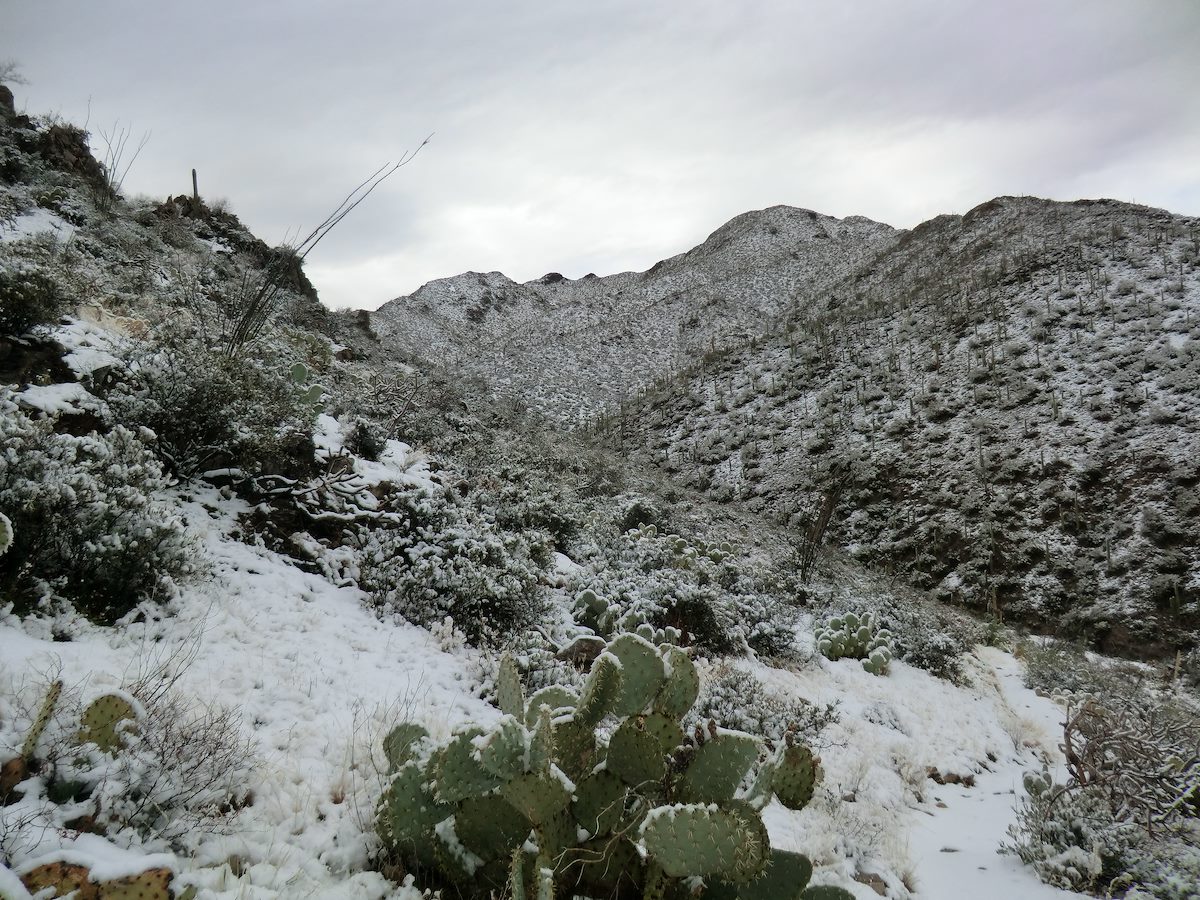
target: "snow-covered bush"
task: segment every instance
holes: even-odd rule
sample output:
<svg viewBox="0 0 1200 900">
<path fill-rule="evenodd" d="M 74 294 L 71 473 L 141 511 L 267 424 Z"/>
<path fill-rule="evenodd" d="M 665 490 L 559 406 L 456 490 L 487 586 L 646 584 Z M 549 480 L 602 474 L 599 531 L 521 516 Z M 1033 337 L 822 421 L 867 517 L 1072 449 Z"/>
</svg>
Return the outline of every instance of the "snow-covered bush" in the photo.
<svg viewBox="0 0 1200 900">
<path fill-rule="evenodd" d="M 1173 900 L 1195 896 L 1200 857 L 1194 850 L 1200 837 L 1200 717 L 1195 703 L 1185 697 L 1110 677 L 1102 694 L 1077 694 L 1068 704 L 1062 745 L 1069 777 L 1065 784 L 1054 785 L 1046 774 L 1025 777 L 1027 796 L 1018 808 L 1007 849 L 1035 868 L 1042 880 L 1063 888 L 1104 894 L 1138 888 L 1141 895 Z"/>
<path fill-rule="evenodd" d="M 489 636 L 504 637 L 535 624 L 544 606 L 540 585 L 542 571 L 536 559 L 544 553 L 545 536 L 536 532 L 525 534 L 503 531 L 469 506 L 459 505 L 446 494 L 429 495 L 400 490 L 391 496 L 389 503 L 402 512 L 403 523 L 367 532 L 360 553 L 361 587 L 371 593 L 377 611 L 399 615 L 407 621 L 424 626 L 442 622 L 448 615 L 471 642 L 477 644 Z"/>
<path fill-rule="evenodd" d="M 157 437 L 156 448 L 172 472 L 186 477 L 217 467 L 238 467 L 248 471 L 306 475 L 312 468 L 311 423 L 316 411 L 292 381 L 285 361 L 262 356 L 231 358 L 173 325 L 166 325 L 156 333 L 155 341 L 135 357 L 121 382 L 106 399 L 118 421 L 150 428 Z"/>
<path fill-rule="evenodd" d="M 65 306 L 60 288 L 53 278 L 39 270 L 24 271 L 0 270 L 0 336 L 20 336 L 35 326 L 56 321 Z"/>
<path fill-rule="evenodd" d="M 844 658 L 861 660 L 864 670 L 876 675 L 885 675 L 892 656 L 890 643 L 891 632 L 880 627 L 871 613 L 863 613 L 861 617 L 853 612 L 848 612 L 843 615 L 830 618 L 825 626 L 817 631 L 815 637 L 817 648 L 823 656 L 834 661 Z"/>
<path fill-rule="evenodd" d="M 24 611 L 49 594 L 69 600 L 80 612 L 97 621 L 112 622 L 145 600 L 162 600 L 175 580 L 193 573 L 198 549 L 176 508 L 154 496 L 170 483 L 141 435 L 119 425 L 106 434 L 93 433 L 82 436 L 56 434 L 48 420 L 32 420 L 18 409 L 10 394 L 0 393 L 0 506 L 13 521 L 13 551 L 0 558 L 0 583 L 5 586 L 4 595 Z"/>
<path fill-rule="evenodd" d="M 803 699 L 772 690 L 751 673 L 728 663 L 719 663 L 701 670 L 702 678 L 699 699 L 684 724 L 688 731 L 713 719 L 721 727 L 745 732 L 774 741 L 781 741 L 788 732 L 811 745 L 820 745 L 819 735 L 824 728 L 837 722 L 840 717 L 835 704 L 815 705 Z"/>
<path fill-rule="evenodd" d="M 588 589 L 604 601 L 605 611 L 597 616 L 595 604 L 576 604 L 577 621 L 601 634 L 633 630 L 642 623 L 679 628 L 689 642 L 715 653 L 752 651 L 768 655 L 780 655 L 792 645 L 794 636 L 773 578 L 744 555 L 718 553 L 719 562 L 708 554 L 678 552 L 678 535 L 661 535 L 650 529 L 606 534 L 601 528 L 592 534 L 593 543 L 584 550 L 592 556 L 573 584 L 578 594 Z"/>
<path fill-rule="evenodd" d="M 1016 821 L 1009 829 L 1010 842 L 1003 845 L 1002 850 L 1012 853 L 1035 870 L 1041 880 L 1056 887 L 1088 893 L 1101 890 L 1126 871 L 1143 842 L 1141 832 L 1135 824 L 1114 821 L 1106 803 L 1097 790 L 1071 791 L 1060 785 L 1052 785 L 1028 793 L 1017 808 Z"/>
</svg>

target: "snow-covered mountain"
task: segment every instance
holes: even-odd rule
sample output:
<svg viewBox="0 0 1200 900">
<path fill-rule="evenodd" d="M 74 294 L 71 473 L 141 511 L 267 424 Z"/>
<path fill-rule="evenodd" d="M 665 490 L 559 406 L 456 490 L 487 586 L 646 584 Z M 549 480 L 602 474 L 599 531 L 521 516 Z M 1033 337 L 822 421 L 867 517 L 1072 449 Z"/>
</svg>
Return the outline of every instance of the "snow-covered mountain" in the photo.
<svg viewBox="0 0 1200 900">
<path fill-rule="evenodd" d="M 371 315 L 372 325 L 386 343 L 414 355 L 441 361 L 452 372 L 483 378 L 499 394 L 515 397 L 552 418 L 575 422 L 626 397 L 656 377 L 674 371 L 698 355 L 768 334 L 772 323 L 798 305 L 811 303 L 890 243 L 898 232 L 861 216 L 839 220 L 807 210 L 778 206 L 734 217 L 695 249 L 658 263 L 648 271 L 569 280 L 555 273 L 521 285 L 498 273 L 468 273 L 431 282 L 409 296 L 392 300 Z"/>
<path fill-rule="evenodd" d="M 1003 196 L 961 215 L 944 215 L 904 232 L 861 218 L 838 220 L 785 206 L 744 214 L 721 227 L 701 245 L 641 273 L 571 281 L 552 276 L 520 286 L 495 273 L 439 280 L 384 306 L 373 319 L 385 342 L 431 356 L 551 415 L 579 419 L 608 403 L 614 440 L 691 485 L 803 530 L 828 496 L 834 507 L 831 536 L 865 562 L 896 572 L 945 599 L 1097 641 L 1118 651 L 1162 653 L 1200 623 L 1200 429 L 1200 273 L 1200 220 L 1113 201 L 1058 202 Z"/>
</svg>

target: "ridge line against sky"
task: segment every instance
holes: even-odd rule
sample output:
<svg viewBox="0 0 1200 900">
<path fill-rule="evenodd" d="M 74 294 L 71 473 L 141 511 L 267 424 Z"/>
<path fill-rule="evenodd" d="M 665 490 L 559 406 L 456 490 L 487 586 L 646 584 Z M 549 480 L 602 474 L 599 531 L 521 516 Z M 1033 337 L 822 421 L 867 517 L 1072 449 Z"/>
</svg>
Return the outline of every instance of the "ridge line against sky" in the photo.
<svg viewBox="0 0 1200 900">
<path fill-rule="evenodd" d="M 1108 197 L 1200 215 L 1200 4 L 1190 0 L 1010 0 L 861 0 L 857 3 L 597 1 L 584 5 L 468 1 L 452 4 L 350 0 L 337 6 L 313 0 L 188 5 L 129 0 L 84 5 L 68 0 L 15 0 L 6 10 L 0 58 L 16 60 L 29 84 L 15 87 L 19 107 L 110 130 L 115 122 L 152 136 L 125 182 L 126 193 L 189 193 L 191 167 L 198 168 L 202 195 L 223 198 L 262 239 L 276 243 L 315 224 L 365 175 L 437 132 L 428 147 L 339 226 L 305 266 L 328 306 L 373 308 L 434 278 L 495 269 L 523 282 L 556 270 L 570 277 L 643 269 L 696 245 L 724 222 L 749 210 L 784 204 L 909 227 L 943 212 L 962 212 L 994 196 Z"/>
</svg>

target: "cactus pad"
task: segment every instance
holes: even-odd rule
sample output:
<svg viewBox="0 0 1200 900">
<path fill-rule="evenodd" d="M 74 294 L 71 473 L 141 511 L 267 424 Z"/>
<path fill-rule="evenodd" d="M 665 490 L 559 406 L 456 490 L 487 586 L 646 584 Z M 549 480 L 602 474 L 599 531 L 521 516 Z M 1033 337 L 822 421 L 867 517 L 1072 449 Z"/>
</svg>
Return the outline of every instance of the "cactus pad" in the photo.
<svg viewBox="0 0 1200 900">
<path fill-rule="evenodd" d="M 478 750 L 479 763 L 487 772 L 501 780 L 507 780 L 524 773 L 528 746 L 528 732 L 513 716 L 506 716 L 501 719 L 496 728 L 485 737 L 473 742 Z"/>
<path fill-rule="evenodd" d="M 421 767 L 415 762 L 410 762 L 399 769 L 385 790 L 380 804 L 377 821 L 379 833 L 385 844 L 392 848 L 421 848 L 427 845 L 432 836 L 434 826 L 454 812 L 451 806 L 437 802 L 424 787 L 425 775 Z"/>
<path fill-rule="evenodd" d="M 604 770 L 596 773 L 577 783 L 573 808 L 575 820 L 593 838 L 609 834 L 619 822 L 624 810 L 625 785 L 619 777 L 610 771 Z"/>
<path fill-rule="evenodd" d="M 503 785 L 499 793 L 519 812 L 535 825 L 547 822 L 557 814 L 567 808 L 571 801 L 571 795 L 561 780 L 550 775 L 526 774 Z"/>
<path fill-rule="evenodd" d="M 402 723 L 391 730 L 383 742 L 383 750 L 389 764 L 389 772 L 394 772 L 412 759 L 416 744 L 428 737 L 428 731 L 423 727 L 414 723 Z"/>
<path fill-rule="evenodd" d="M 137 711 L 132 703 L 126 698 L 118 694 L 106 694 L 93 701 L 84 712 L 82 719 L 82 726 L 79 736 L 81 741 L 93 743 L 102 750 L 111 753 L 122 747 L 122 731 L 123 723 L 135 723 L 138 717 Z"/>
<path fill-rule="evenodd" d="M 679 791 L 680 798 L 689 802 L 702 803 L 718 803 L 730 800 L 756 760 L 760 751 L 760 741 L 749 735 L 737 732 L 722 731 L 698 748 L 692 761 L 680 780 Z"/>
<path fill-rule="evenodd" d="M 623 674 L 620 661 L 616 657 L 604 652 L 596 659 L 576 709 L 575 719 L 585 726 L 594 727 L 607 715 L 611 713 L 622 692 Z"/>
<path fill-rule="evenodd" d="M 501 711 L 508 715 L 512 716 L 521 724 L 525 724 L 525 703 L 523 690 L 519 672 L 514 659 L 510 654 L 506 653 L 502 657 L 496 681 L 497 704 Z"/>
<path fill-rule="evenodd" d="M 654 736 L 657 741 L 662 752 L 666 754 L 683 743 L 684 735 L 682 728 L 675 719 L 656 713 L 642 717 L 642 726 L 646 732 Z"/>
<path fill-rule="evenodd" d="M 569 688 L 558 685 L 551 685 L 537 691 L 530 696 L 527 707 L 526 716 L 526 721 L 535 721 L 539 707 L 546 706 L 553 712 L 568 709 L 574 709 L 579 700 L 578 694 Z"/>
<path fill-rule="evenodd" d="M 503 779 L 484 768 L 477 756 L 474 741 L 483 733 L 480 729 L 472 728 L 456 736 L 436 757 L 435 764 L 437 799 L 444 803 L 452 803 L 474 795 L 482 794 L 499 786 Z"/>
<path fill-rule="evenodd" d="M 663 749 L 657 736 L 646 731 L 636 718 L 630 717 L 614 732 L 610 740 L 607 757 L 607 769 L 630 785 L 661 781 L 667 772 Z"/>
<path fill-rule="evenodd" d="M 677 647 L 668 647 L 665 653 L 665 660 L 667 672 L 664 683 L 655 700 L 655 710 L 665 715 L 678 719 L 685 715 L 693 706 L 699 694 L 700 683 L 697 671 L 687 652 Z"/>
<path fill-rule="evenodd" d="M 747 815 L 738 810 L 700 804 L 682 804 L 656 808 L 650 811 L 642 827 L 642 838 L 647 853 L 669 877 L 677 877 L 718 875 L 732 881 L 744 881 L 756 876 L 764 868 L 769 852 L 769 840 L 757 814 Z M 750 818 L 757 822 L 757 828 L 751 824 Z"/>
<path fill-rule="evenodd" d="M 52 715 L 62 690 L 63 684 L 62 680 L 56 680 L 51 685 L 26 738 L 19 757 L 27 763 L 33 758 L 38 743 Z"/>
<path fill-rule="evenodd" d="M 133 876 L 100 883 L 99 900 L 171 900 L 170 884 L 173 872 L 165 868 L 153 868 Z"/>
<path fill-rule="evenodd" d="M 493 794 L 465 799 L 455 814 L 455 833 L 467 849 L 484 860 L 490 860 L 507 857 L 524 843 L 531 830 L 530 822 L 502 797 Z"/>
<path fill-rule="evenodd" d="M 609 645 L 608 652 L 620 659 L 622 676 L 622 687 L 613 711 L 618 715 L 633 715 L 642 711 L 660 691 L 665 678 L 664 664 L 655 647 L 644 639 L 632 634 L 622 634 Z"/>
<path fill-rule="evenodd" d="M 789 809 L 798 810 L 803 809 L 812 799 L 815 787 L 820 777 L 820 769 L 819 762 L 807 747 L 798 744 L 783 747 L 777 761 L 772 781 L 772 788 L 782 804 Z"/>
</svg>

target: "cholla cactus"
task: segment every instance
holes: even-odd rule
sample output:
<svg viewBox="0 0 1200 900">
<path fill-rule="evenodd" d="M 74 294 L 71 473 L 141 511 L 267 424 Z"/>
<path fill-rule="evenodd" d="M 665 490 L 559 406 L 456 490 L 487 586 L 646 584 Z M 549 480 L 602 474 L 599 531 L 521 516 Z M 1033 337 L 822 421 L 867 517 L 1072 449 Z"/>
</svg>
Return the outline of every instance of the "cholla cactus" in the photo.
<svg viewBox="0 0 1200 900">
<path fill-rule="evenodd" d="M 811 799 L 820 764 L 806 748 L 790 744 L 769 755 L 756 738 L 714 726 L 686 736 L 680 722 L 696 701 L 700 679 L 687 651 L 673 645 L 656 646 L 638 634 L 625 633 L 609 642 L 595 661 L 581 693 L 551 686 L 525 700 L 511 664 L 502 664 L 499 691 L 504 715 L 490 731 L 468 727 L 439 748 L 426 741 L 424 730 L 403 724 L 385 741 L 396 768 L 378 808 L 378 828 L 385 847 L 411 870 L 434 870 L 442 880 L 478 893 L 510 891 L 514 895 L 610 897 L 635 892 L 646 898 L 685 894 L 685 879 L 700 876 L 723 897 L 760 897 L 763 884 L 778 884 L 781 892 L 799 896 L 811 873 L 811 863 L 802 855 L 773 851 L 759 812 L 776 793 L 785 805 L 800 809 Z"/>
<path fill-rule="evenodd" d="M 861 617 L 852 612 L 839 617 L 833 617 L 816 635 L 816 642 L 819 652 L 830 660 L 845 658 L 860 659 L 866 671 L 876 675 L 886 675 L 892 656 L 890 644 L 891 635 L 888 630 L 879 628 L 871 613 L 864 613 Z"/>
</svg>

